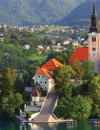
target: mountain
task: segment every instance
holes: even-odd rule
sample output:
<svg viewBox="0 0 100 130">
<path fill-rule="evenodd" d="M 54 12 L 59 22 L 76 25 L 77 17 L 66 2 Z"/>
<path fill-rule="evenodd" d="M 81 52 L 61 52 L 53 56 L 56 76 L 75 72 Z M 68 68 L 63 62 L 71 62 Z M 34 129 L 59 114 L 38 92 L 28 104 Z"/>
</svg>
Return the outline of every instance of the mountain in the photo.
<svg viewBox="0 0 100 130">
<path fill-rule="evenodd" d="M 92 9 L 93 5 L 93 2 L 89 0 L 87 0 L 87 1 L 83 3 L 78 6 L 69 14 L 65 17 L 65 18 L 55 24 L 66 25 L 70 25 L 68 26 L 75 25 L 85 25 L 90 24 L 90 20 L 93 8 Z M 97 14 L 99 18 L 100 21 L 100 0 L 97 0 L 96 2 L 96 6 Z"/>
<path fill-rule="evenodd" d="M 62 19 L 67 15 L 76 7 L 80 4 L 87 0 L 0 0 L 0 24 L 17 25 L 39 25 L 48 24 L 52 24 L 56 22 L 61 20 Z"/>
</svg>

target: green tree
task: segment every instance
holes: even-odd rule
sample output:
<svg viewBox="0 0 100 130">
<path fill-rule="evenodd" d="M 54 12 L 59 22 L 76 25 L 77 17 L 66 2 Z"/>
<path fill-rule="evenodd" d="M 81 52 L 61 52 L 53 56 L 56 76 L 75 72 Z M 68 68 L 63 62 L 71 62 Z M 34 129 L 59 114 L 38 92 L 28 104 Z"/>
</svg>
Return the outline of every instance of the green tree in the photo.
<svg viewBox="0 0 100 130">
<path fill-rule="evenodd" d="M 64 64 L 64 66 L 56 68 L 54 71 L 54 78 L 56 85 L 57 86 L 55 86 L 61 96 L 62 95 L 70 92 L 72 87 L 70 87 L 74 84 L 71 82 L 71 78 L 75 76 L 75 73 L 71 67 L 72 66 L 67 66 L 69 65 L 65 66 Z"/>
<path fill-rule="evenodd" d="M 24 83 L 24 85 L 29 86 L 30 84 L 30 79 L 28 71 L 24 70 L 22 70 L 22 76 Z"/>
<path fill-rule="evenodd" d="M 81 63 L 77 60 L 76 60 L 72 62 L 71 65 L 71 66 L 76 73 L 76 78 L 82 78 L 83 77 L 85 73 Z"/>
<path fill-rule="evenodd" d="M 72 103 L 71 101 L 70 108 L 68 108 L 72 110 L 69 112 L 69 117 L 71 117 L 75 119 L 84 118 L 86 118 L 90 116 L 91 114 L 92 106 L 92 102 L 91 98 L 87 97 L 84 97 L 80 95 L 77 96 L 72 98 Z"/>
<path fill-rule="evenodd" d="M 90 61 L 85 61 L 82 65 L 85 72 L 85 74 L 84 78 L 89 80 L 90 79 L 91 79 L 94 73 L 94 64 Z"/>
<path fill-rule="evenodd" d="M 93 115 L 96 115 L 100 117 L 100 74 L 99 74 L 95 76 L 94 76 L 90 82 L 88 88 L 88 92 L 89 96 L 93 99 Z"/>
<path fill-rule="evenodd" d="M 22 95 L 18 93 L 14 94 L 10 94 L 9 96 L 3 96 L 1 100 L 1 113 L 3 114 L 0 114 L 4 117 L 7 116 L 7 118 L 12 118 L 15 114 L 15 109 L 20 107 L 20 106 L 23 102 Z"/>
<path fill-rule="evenodd" d="M 55 112 L 59 117 L 63 116 L 67 116 L 65 117 L 75 119 L 85 118 L 89 117 L 91 113 L 92 107 L 92 102 L 91 98 L 87 97 L 83 97 L 80 95 L 74 97 L 68 96 L 66 93 L 66 96 L 64 96 L 59 100 L 58 105 L 56 109 L 56 112 Z"/>
<path fill-rule="evenodd" d="M 0 69 L 1 77 L 1 84 L 0 88 L 2 92 L 2 95 L 6 96 L 4 95 L 11 95 L 9 94 L 13 93 L 16 80 L 17 76 L 15 70 L 11 68 L 2 68 L 4 69 Z"/>
<path fill-rule="evenodd" d="M 19 106 L 23 103 L 22 96 L 22 95 L 18 93 L 14 93 L 16 92 L 15 89 L 16 91 L 15 87 L 17 76 L 17 75 L 14 69 L 10 68 L 2 68 L 4 69 L 0 69 L 0 87 L 1 91 L 0 96 L 0 113 L 3 117 L 7 118 L 6 117 L 10 118 L 14 116 L 15 114 L 15 109 L 21 107 Z"/>
</svg>

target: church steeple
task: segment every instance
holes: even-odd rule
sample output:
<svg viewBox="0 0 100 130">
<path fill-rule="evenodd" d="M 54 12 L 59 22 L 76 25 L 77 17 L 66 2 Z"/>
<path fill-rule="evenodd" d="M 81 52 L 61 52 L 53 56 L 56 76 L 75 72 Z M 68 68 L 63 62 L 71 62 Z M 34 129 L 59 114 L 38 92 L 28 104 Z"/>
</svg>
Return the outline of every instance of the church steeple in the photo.
<svg viewBox="0 0 100 130">
<path fill-rule="evenodd" d="M 96 4 L 95 0 L 93 0 L 93 14 L 91 16 L 91 23 L 90 32 L 98 32 L 98 17 L 96 13 Z"/>
<path fill-rule="evenodd" d="M 96 15 L 96 5 L 95 0 L 93 2 L 93 14 Z"/>
</svg>

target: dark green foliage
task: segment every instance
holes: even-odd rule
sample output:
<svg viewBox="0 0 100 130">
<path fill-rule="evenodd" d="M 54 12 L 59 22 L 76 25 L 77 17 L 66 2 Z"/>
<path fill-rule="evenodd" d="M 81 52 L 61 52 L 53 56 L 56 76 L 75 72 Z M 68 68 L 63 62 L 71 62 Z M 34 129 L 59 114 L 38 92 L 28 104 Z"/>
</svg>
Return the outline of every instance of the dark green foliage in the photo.
<svg viewBox="0 0 100 130">
<path fill-rule="evenodd" d="M 23 92 L 23 100 L 25 101 L 29 101 L 31 99 L 30 94 L 32 93 L 27 92 Z"/>
<path fill-rule="evenodd" d="M 16 88 L 15 89 L 16 84 L 15 86 L 16 83 L 17 75 L 14 69 L 10 68 L 2 68 L 4 69 L 0 69 L 0 91 L 1 89 L 0 98 L 0 115 L 5 118 L 11 118 L 15 116 L 15 110 L 19 108 L 20 108 L 20 106 L 23 102 L 22 95 L 16 92 L 15 94 Z"/>
<path fill-rule="evenodd" d="M 61 116 L 64 117 L 75 119 L 81 119 L 89 117 L 90 113 L 91 115 L 92 105 L 92 101 L 91 99 L 87 97 L 83 97 L 80 95 L 73 97 L 70 96 L 66 94 L 66 96 L 64 96 L 59 100 L 58 105 L 56 109 L 55 114 L 57 114 L 60 118 Z"/>
<path fill-rule="evenodd" d="M 99 74 L 95 76 L 91 79 L 91 80 L 88 87 L 88 94 L 93 100 L 93 110 L 92 111 L 93 115 L 96 115 L 100 117 L 100 74 Z"/>
<path fill-rule="evenodd" d="M 16 82 L 15 85 L 14 89 L 15 87 L 15 92 L 23 93 L 24 91 L 24 83 L 22 79 L 21 80 L 19 76 L 17 76 Z"/>
<path fill-rule="evenodd" d="M 71 66 L 66 66 L 58 67 L 54 72 L 54 77 L 56 85 L 55 88 L 58 90 L 59 94 L 59 99 L 58 104 L 56 108 L 55 113 L 58 117 L 70 118 L 75 119 L 83 119 L 87 118 L 92 114 L 93 114 L 95 110 L 95 112 L 100 113 L 99 110 L 99 97 L 96 98 L 96 94 L 95 96 L 96 100 L 94 103 L 94 99 L 92 97 L 95 93 L 99 95 L 98 96 L 100 95 L 99 92 L 100 94 L 99 90 L 98 92 L 95 90 L 98 90 L 94 87 L 96 87 L 96 85 L 93 85 L 92 87 L 90 86 L 92 82 L 93 81 L 91 81 L 87 83 L 81 84 L 83 85 L 78 86 L 74 83 L 71 82 L 71 78 L 75 76 L 76 73 L 79 73 L 79 68 L 81 72 L 82 68 L 83 70 L 82 66 L 83 67 L 78 61 L 75 61 L 73 65 L 73 69 L 72 70 Z M 81 73 L 76 76 L 78 76 L 80 75 L 81 77 Z M 92 91 L 91 88 L 95 88 Z M 91 95 L 90 93 L 90 89 L 91 91 Z M 75 72 L 73 70 L 74 68 Z"/>
<path fill-rule="evenodd" d="M 60 67 L 57 67 L 54 71 L 54 78 L 56 85 L 57 86 L 55 86 L 58 91 L 60 95 L 61 96 L 67 95 L 66 94 L 66 93 L 70 95 L 71 95 L 73 83 L 70 81 L 70 78 L 75 76 L 75 72 L 73 70 L 70 66 L 64 66 Z"/>
<path fill-rule="evenodd" d="M 23 102 L 21 94 L 20 94 L 16 93 L 18 94 L 16 94 L 11 95 L 10 93 L 9 97 L 6 96 L 2 97 L 1 102 L 1 113 L 2 117 L 9 118 L 10 118 L 14 117 L 15 113 L 15 109 L 20 107 L 20 106 Z"/>
<path fill-rule="evenodd" d="M 1 79 L 0 90 L 1 88 L 2 94 L 3 96 L 12 94 L 13 93 L 16 80 L 17 76 L 15 70 L 10 68 L 3 68 L 5 69 L 0 69 L 0 74 L 3 76 L 0 77 Z"/>
<path fill-rule="evenodd" d="M 47 93 L 47 91 L 43 90 L 42 89 L 42 93 L 41 96 L 46 97 Z"/>
<path fill-rule="evenodd" d="M 85 69 L 85 74 L 84 78 L 88 80 L 89 80 L 93 77 L 94 71 L 94 63 L 93 63 L 90 61 L 86 61 L 82 64 L 84 71 Z"/>
<path fill-rule="evenodd" d="M 71 63 L 71 67 L 72 67 L 76 74 L 75 78 L 80 78 L 84 77 L 85 74 L 84 69 L 81 63 L 77 60 L 76 60 Z"/>
</svg>

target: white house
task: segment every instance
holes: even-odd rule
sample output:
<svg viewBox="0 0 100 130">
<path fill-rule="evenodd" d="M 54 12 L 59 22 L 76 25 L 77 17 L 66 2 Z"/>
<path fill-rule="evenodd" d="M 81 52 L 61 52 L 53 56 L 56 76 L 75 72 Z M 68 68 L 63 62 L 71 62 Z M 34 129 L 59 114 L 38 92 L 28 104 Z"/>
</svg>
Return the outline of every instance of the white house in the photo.
<svg viewBox="0 0 100 130">
<path fill-rule="evenodd" d="M 55 84 L 54 81 L 53 76 L 53 72 L 58 66 L 62 66 L 62 64 L 55 59 L 52 59 L 50 60 L 44 64 L 41 68 L 38 68 L 37 72 L 36 70 L 36 74 L 33 78 L 35 86 L 36 85 L 40 87 L 44 90 L 49 91 L 47 92 L 51 91 L 49 90 L 53 88 Z"/>
<path fill-rule="evenodd" d="M 40 87 L 44 90 L 45 90 L 49 91 L 52 85 L 53 87 L 54 85 L 54 81 L 52 77 L 52 73 L 50 72 L 45 68 L 39 68 L 36 74 L 33 78 L 34 80 L 34 84 L 39 85 L 39 87 Z"/>
<path fill-rule="evenodd" d="M 41 97 L 40 93 L 37 88 L 35 88 L 33 93 L 32 96 L 32 101 L 37 102 L 41 101 L 40 100 L 40 95 Z"/>
</svg>

